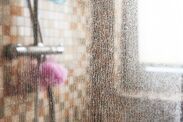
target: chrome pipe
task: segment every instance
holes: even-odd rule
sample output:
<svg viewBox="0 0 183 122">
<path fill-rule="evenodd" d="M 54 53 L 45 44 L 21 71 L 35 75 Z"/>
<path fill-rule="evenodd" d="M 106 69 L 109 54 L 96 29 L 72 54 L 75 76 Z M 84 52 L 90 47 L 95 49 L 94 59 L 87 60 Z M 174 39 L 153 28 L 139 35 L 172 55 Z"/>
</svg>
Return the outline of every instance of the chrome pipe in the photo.
<svg viewBox="0 0 183 122">
<path fill-rule="evenodd" d="M 46 46 L 42 45 L 34 46 L 23 46 L 19 44 L 17 45 L 8 45 L 4 50 L 4 54 L 6 57 L 11 59 L 14 58 L 21 56 L 34 56 L 32 57 L 36 56 L 35 57 L 43 55 L 61 54 L 64 52 L 64 48 L 63 45 L 55 46 Z"/>
</svg>

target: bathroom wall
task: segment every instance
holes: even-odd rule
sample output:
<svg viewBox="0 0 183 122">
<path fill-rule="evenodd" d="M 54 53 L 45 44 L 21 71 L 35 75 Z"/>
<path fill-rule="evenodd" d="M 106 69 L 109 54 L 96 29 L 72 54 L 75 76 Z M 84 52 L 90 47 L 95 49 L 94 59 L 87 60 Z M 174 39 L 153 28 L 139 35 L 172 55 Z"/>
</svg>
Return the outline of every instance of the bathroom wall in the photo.
<svg viewBox="0 0 183 122">
<path fill-rule="evenodd" d="M 39 0 L 39 18 L 42 32 L 43 36 L 43 40 L 45 45 L 57 45 L 63 43 L 65 48 L 65 53 L 61 55 L 56 56 L 52 56 L 56 61 L 65 66 L 68 70 L 68 79 L 64 85 L 60 86 L 54 87 L 54 92 L 56 104 L 56 118 L 57 122 L 77 121 L 79 122 L 84 121 L 85 111 L 84 113 L 86 89 L 88 81 L 87 79 L 86 67 L 88 62 L 87 57 L 86 44 L 88 39 L 87 26 L 87 21 L 88 11 L 87 7 L 88 3 L 87 0 L 68 0 L 63 4 L 57 4 L 52 2 L 48 0 Z M 29 11 L 27 5 L 27 0 L 0 0 L 0 52 L 1 56 L 0 61 L 0 122 L 31 122 L 34 120 L 35 88 L 30 88 L 27 84 L 28 81 L 33 82 L 37 79 L 31 75 L 32 71 L 31 63 L 35 61 L 35 60 L 29 57 L 20 57 L 16 59 L 12 60 L 3 57 L 3 47 L 8 44 L 15 44 L 20 43 L 25 45 L 29 45 L 33 44 L 33 37 L 32 26 Z M 39 88 L 39 113 L 39 122 L 44 122 L 49 121 L 48 116 L 48 101 L 47 94 L 46 90 Z"/>
</svg>

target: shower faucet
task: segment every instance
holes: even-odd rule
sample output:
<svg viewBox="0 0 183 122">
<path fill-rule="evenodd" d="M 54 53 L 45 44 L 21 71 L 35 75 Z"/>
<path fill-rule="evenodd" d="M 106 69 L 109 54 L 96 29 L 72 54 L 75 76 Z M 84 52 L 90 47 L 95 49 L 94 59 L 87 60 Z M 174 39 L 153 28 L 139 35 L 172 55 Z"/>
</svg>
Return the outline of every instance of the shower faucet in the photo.
<svg viewBox="0 0 183 122">
<path fill-rule="evenodd" d="M 24 46 L 20 44 L 12 45 L 7 45 L 4 49 L 4 56 L 7 58 L 11 59 L 21 56 L 30 56 L 35 57 L 43 55 L 59 54 L 62 54 L 64 52 L 64 48 L 62 44 L 57 46 L 45 46 L 41 43 L 42 44 L 39 44 L 35 46 Z"/>
<path fill-rule="evenodd" d="M 25 46 L 21 44 L 13 44 L 7 45 L 4 49 L 4 56 L 9 59 L 12 59 L 21 56 L 28 56 L 37 57 L 38 59 L 43 55 L 60 54 L 62 54 L 64 52 L 64 48 L 62 44 L 57 46 L 44 46 L 43 44 L 42 33 L 41 35 L 40 25 L 38 19 L 38 0 L 34 0 L 34 10 L 32 7 L 31 2 L 32 1 L 28 0 L 28 4 L 30 12 L 32 22 L 33 26 L 34 42 L 35 43 L 31 46 Z M 40 36 L 40 40 L 39 41 L 38 36 Z"/>
</svg>

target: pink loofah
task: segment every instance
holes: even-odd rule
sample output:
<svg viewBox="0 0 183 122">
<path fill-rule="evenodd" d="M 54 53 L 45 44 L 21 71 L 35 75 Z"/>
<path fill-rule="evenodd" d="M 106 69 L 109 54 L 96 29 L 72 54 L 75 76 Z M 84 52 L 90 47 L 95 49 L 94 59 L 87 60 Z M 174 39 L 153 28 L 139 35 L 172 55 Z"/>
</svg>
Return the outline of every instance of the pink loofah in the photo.
<svg viewBox="0 0 183 122">
<path fill-rule="evenodd" d="M 62 66 L 61 66 L 54 61 L 52 60 L 47 60 L 41 64 L 40 67 L 40 82 L 41 86 L 46 87 L 51 86 L 58 85 L 64 82 L 67 78 L 67 70 Z"/>
</svg>

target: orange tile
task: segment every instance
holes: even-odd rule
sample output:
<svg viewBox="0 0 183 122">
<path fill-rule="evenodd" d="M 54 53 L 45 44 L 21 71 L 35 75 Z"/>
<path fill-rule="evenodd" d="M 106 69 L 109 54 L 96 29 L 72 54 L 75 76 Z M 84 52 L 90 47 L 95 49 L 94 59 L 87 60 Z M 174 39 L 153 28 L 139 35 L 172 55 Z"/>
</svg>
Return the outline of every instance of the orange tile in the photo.
<svg viewBox="0 0 183 122">
<path fill-rule="evenodd" d="M 23 15 L 22 8 L 23 7 L 17 6 L 11 6 L 10 9 L 10 14 L 14 16 L 22 16 Z"/>
</svg>

